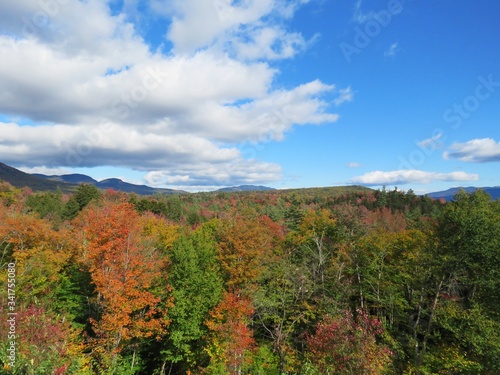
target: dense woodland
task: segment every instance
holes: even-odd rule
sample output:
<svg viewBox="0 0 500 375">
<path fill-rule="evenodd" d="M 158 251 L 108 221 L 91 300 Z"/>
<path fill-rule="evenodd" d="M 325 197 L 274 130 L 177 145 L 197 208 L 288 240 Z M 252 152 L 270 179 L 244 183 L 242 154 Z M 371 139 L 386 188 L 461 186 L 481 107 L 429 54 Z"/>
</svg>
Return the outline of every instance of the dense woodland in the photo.
<svg viewBox="0 0 500 375">
<path fill-rule="evenodd" d="M 500 374 L 500 202 L 479 191 L 471 195 L 459 193 L 452 202 L 434 200 L 408 192 L 360 189 L 314 189 L 236 193 L 206 193 L 145 197 L 113 191 L 101 191 L 90 185 L 80 185 L 74 193 L 49 192 L 37 193 L 0 183 L 0 235 L 1 325 L 0 361 L 3 373 L 30 374 L 303 374 Z M 16 367 L 9 368 L 7 354 L 9 342 L 3 337 L 8 328 L 7 264 L 16 263 Z"/>
</svg>

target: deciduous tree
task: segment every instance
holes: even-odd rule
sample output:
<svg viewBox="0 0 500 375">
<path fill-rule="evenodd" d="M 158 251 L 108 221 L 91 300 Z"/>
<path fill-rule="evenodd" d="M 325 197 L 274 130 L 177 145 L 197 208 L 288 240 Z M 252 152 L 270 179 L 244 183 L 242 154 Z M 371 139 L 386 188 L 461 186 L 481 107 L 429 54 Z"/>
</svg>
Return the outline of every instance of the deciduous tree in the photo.
<svg viewBox="0 0 500 375">
<path fill-rule="evenodd" d="M 210 357 L 209 371 L 213 371 L 217 369 L 224 370 L 223 374 L 237 375 L 241 375 L 244 363 L 249 360 L 248 351 L 252 350 L 255 342 L 253 338 L 252 331 L 249 327 L 250 317 L 254 311 L 248 299 L 236 293 L 226 292 L 223 296 L 222 300 L 210 313 L 210 317 L 205 324 L 211 332 L 209 336 L 209 343 L 206 349 Z"/>
<path fill-rule="evenodd" d="M 159 337 L 163 332 L 166 321 L 161 317 L 159 309 L 160 298 L 151 291 L 153 285 L 161 275 L 160 270 L 165 260 L 160 257 L 156 248 L 143 238 L 143 227 L 132 205 L 128 203 L 108 203 L 102 207 L 94 206 L 89 208 L 82 217 L 84 236 L 82 262 L 88 268 L 97 291 L 97 302 L 101 315 L 92 320 L 96 340 L 92 340 L 92 350 L 103 353 L 105 358 L 111 358 L 113 366 L 118 354 L 126 347 L 141 338 L 152 337 Z M 136 360 L 134 355 L 132 361 Z"/>
</svg>

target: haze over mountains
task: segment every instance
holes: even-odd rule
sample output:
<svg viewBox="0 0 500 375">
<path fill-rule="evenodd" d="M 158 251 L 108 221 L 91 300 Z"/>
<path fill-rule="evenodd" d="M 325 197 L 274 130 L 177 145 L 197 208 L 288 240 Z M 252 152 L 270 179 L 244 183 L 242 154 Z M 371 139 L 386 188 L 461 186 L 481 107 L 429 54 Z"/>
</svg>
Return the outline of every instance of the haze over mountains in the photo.
<svg viewBox="0 0 500 375">
<path fill-rule="evenodd" d="M 28 187 L 36 191 L 56 190 L 58 188 L 65 192 L 71 192 L 78 184 L 91 184 L 101 189 L 112 189 L 129 193 L 133 192 L 140 195 L 169 194 L 176 194 L 187 193 L 186 191 L 164 188 L 156 188 L 145 185 L 140 185 L 128 183 L 116 178 L 109 178 L 104 180 L 98 181 L 87 175 L 81 174 L 50 175 L 26 173 L 0 162 L 0 180 L 6 181 L 19 188 L 24 187 Z M 454 195 L 461 189 L 469 193 L 474 191 L 479 188 L 486 192 L 494 199 L 500 199 L 500 187 L 456 187 L 443 191 L 433 192 L 426 194 L 430 197 L 436 199 L 442 198 L 448 201 L 452 200 Z M 259 185 L 239 185 L 241 186 L 224 187 L 215 191 L 226 192 L 263 191 L 276 190 L 272 188 Z"/>
</svg>

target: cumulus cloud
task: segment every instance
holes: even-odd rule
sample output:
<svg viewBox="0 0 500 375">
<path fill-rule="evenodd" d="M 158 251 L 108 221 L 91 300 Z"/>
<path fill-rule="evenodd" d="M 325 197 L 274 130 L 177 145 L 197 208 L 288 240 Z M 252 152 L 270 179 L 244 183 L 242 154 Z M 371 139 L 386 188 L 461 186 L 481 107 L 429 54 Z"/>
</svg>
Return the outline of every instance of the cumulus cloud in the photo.
<svg viewBox="0 0 500 375">
<path fill-rule="evenodd" d="M 255 184 L 264 181 L 272 182 L 281 179 L 281 168 L 278 164 L 260 162 L 253 160 L 245 160 L 241 158 L 237 158 L 228 163 L 215 164 L 211 163 L 198 163 L 188 166 L 184 169 L 152 171 L 146 174 L 145 181 L 152 186 L 171 185 L 173 184 L 183 186 L 225 186 L 247 184 Z"/>
<path fill-rule="evenodd" d="M 229 0 L 204 1 L 196 0 L 176 0 L 168 2 L 158 0 L 152 2 L 155 10 L 168 16 L 172 16 L 172 22 L 167 37 L 174 43 L 177 53 L 189 53 L 197 49 L 211 45 L 220 38 L 224 37 L 226 33 L 237 31 L 239 26 L 248 25 L 256 22 L 273 11 L 273 0 L 260 0 L 246 1 L 235 5 Z"/>
<path fill-rule="evenodd" d="M 395 171 L 378 171 L 370 172 L 352 179 L 350 183 L 361 184 L 370 186 L 387 185 L 401 185 L 413 183 L 416 184 L 427 184 L 436 181 L 474 181 L 479 179 L 478 174 L 470 174 L 460 171 L 447 173 L 429 172 L 418 170 L 397 170 Z"/>
<path fill-rule="evenodd" d="M 351 88 L 337 90 L 334 85 L 316 80 L 285 89 L 277 89 L 276 78 L 281 72 L 270 64 L 270 60 L 290 58 L 309 47 L 314 40 L 305 40 L 301 34 L 285 29 L 285 23 L 306 0 L 279 2 L 268 0 L 251 0 L 234 3 L 228 0 L 198 0 L 150 1 L 148 11 L 165 23 L 164 35 L 171 48 L 167 52 L 156 51 L 140 33 L 141 26 L 132 15 L 139 2 L 133 0 L 125 1 L 119 10 L 117 2 L 68 0 L 49 2 L 0 2 L 0 110 L 0 153 L 4 155 L 2 161 L 20 167 L 53 170 L 76 167 L 117 166 L 145 171 L 147 181 L 155 184 L 216 185 L 214 179 L 236 183 L 262 183 L 280 179 L 280 165 L 245 158 L 235 145 L 251 142 L 282 140 L 293 126 L 330 123 L 337 120 L 338 115 L 329 111 L 330 106 L 352 100 Z"/>
<path fill-rule="evenodd" d="M 304 49 L 308 44 L 299 33 L 287 31 L 279 20 L 290 18 L 301 5 L 310 0 L 295 0 L 284 2 L 278 2 L 271 0 L 251 0 L 236 2 L 229 0 L 216 0 L 212 1 L 198 0 L 176 0 L 167 2 L 158 0 L 152 0 L 152 7 L 156 12 L 172 19 L 171 24 L 167 33 L 167 37 L 174 45 L 176 53 L 189 54 L 204 48 L 217 46 L 226 48 L 231 45 L 230 52 L 235 53 L 239 58 L 252 59 L 268 59 L 287 58 Z"/>
<path fill-rule="evenodd" d="M 491 138 L 483 138 L 481 139 L 476 139 L 463 143 L 456 143 L 450 146 L 449 150 L 443 153 L 443 157 L 446 159 L 457 159 L 461 161 L 478 163 L 495 162 L 500 162 L 500 143 Z"/>
</svg>

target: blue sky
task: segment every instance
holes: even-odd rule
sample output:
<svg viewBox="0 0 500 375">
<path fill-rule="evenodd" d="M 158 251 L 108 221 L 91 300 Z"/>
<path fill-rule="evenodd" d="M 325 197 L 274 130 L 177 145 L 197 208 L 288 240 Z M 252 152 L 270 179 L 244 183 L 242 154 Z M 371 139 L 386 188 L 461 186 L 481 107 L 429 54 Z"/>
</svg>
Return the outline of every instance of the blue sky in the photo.
<svg viewBox="0 0 500 375">
<path fill-rule="evenodd" d="M 499 186 L 500 138 L 500 2 L 492 0 L 478 2 L 445 0 L 429 2 L 416 1 L 272 0 L 136 0 L 108 1 L 47 0 L 38 2 L 26 1 L 0 3 L 0 111 L 0 161 L 29 172 L 53 174 L 84 173 L 98 179 L 118 177 L 130 182 L 195 191 L 242 184 L 261 184 L 281 188 L 359 184 L 376 188 L 384 186 L 423 193 L 458 186 Z"/>
</svg>

